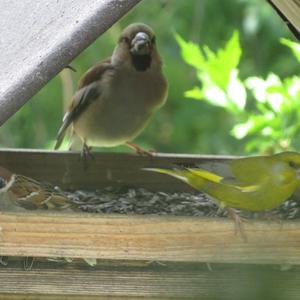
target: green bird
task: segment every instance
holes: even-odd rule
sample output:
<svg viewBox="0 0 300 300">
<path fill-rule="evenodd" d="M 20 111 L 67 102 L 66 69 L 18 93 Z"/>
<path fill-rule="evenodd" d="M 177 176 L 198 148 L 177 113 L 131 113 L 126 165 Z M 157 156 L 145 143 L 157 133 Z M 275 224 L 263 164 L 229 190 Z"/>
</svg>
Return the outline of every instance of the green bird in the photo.
<svg viewBox="0 0 300 300">
<path fill-rule="evenodd" d="M 241 223 L 239 218 L 232 208 L 255 212 L 260 212 L 269 210 L 278 207 L 292 195 L 300 184 L 300 154 L 295 152 L 284 152 L 268 156 L 255 156 L 236 159 L 226 162 L 217 162 L 210 165 L 212 170 L 208 170 L 205 164 L 201 167 L 166 169 L 168 168 L 148 168 L 147 170 L 165 174 L 172 176 L 205 193 L 215 199 L 220 206 L 227 209 L 231 216 L 235 219 L 236 223 L 240 227 Z"/>
</svg>

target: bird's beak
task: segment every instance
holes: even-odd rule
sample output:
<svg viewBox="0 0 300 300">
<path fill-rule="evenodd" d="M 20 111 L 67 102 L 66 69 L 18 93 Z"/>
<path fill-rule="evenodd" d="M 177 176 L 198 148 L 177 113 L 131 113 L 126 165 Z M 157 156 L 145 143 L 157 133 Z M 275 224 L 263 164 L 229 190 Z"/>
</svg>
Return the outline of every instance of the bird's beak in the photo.
<svg viewBox="0 0 300 300">
<path fill-rule="evenodd" d="M 6 186 L 6 180 L 5 182 L 4 178 L 0 177 L 0 190 L 4 187 Z"/>
<path fill-rule="evenodd" d="M 130 52 L 134 55 L 145 55 L 150 53 L 150 47 L 151 41 L 149 35 L 143 32 L 138 32 L 133 39 L 132 38 Z"/>
</svg>

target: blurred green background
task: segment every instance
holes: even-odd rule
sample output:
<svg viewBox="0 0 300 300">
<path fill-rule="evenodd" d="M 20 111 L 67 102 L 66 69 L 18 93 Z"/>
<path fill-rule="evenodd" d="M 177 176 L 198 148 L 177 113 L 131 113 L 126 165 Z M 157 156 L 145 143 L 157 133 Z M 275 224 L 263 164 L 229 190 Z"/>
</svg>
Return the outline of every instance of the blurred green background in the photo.
<svg viewBox="0 0 300 300">
<path fill-rule="evenodd" d="M 90 66 L 110 54 L 122 29 L 128 24 L 139 21 L 149 24 L 157 34 L 157 43 L 165 64 L 164 69 L 169 82 L 169 95 L 167 103 L 156 115 L 145 130 L 136 140 L 139 145 L 162 152 L 188 153 L 235 154 L 245 154 L 247 140 L 236 138 L 230 133 L 236 121 L 226 109 L 211 104 L 206 101 L 198 101 L 185 98 L 184 93 L 196 86 L 201 86 L 196 70 L 183 60 L 175 35 L 177 33 L 186 41 L 192 41 L 201 47 L 206 44 L 214 51 L 225 46 L 235 30 L 239 31 L 239 37 L 241 48 L 241 59 L 238 67 L 240 80 L 243 80 L 251 76 L 258 76 L 264 78 L 271 72 L 277 74 L 280 78 L 284 78 L 299 74 L 299 65 L 289 48 L 279 43 L 279 39 L 283 37 L 293 40 L 295 39 L 275 12 L 265 1 L 257 0 L 144 0 L 75 59 L 71 64 L 78 72 L 65 70 L 59 74 L 50 82 L 21 109 L 1 127 L 0 136 L 0 147 L 40 148 L 45 149 L 52 147 L 57 132 L 61 124 L 64 108 L 76 86 L 78 79 Z M 129 151 L 124 147 L 118 147 L 114 149 L 103 149 L 100 151 Z M 255 147 L 247 152 L 259 152 L 267 150 Z"/>
</svg>

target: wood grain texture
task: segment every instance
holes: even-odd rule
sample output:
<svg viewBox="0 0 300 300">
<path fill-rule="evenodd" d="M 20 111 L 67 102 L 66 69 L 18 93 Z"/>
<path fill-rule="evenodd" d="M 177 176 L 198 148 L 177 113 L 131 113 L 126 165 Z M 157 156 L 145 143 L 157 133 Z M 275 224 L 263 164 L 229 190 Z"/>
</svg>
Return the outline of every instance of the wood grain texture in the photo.
<svg viewBox="0 0 300 300">
<path fill-rule="evenodd" d="M 239 237 L 234 235 L 234 223 L 227 219 L 207 219 L 180 217 L 170 217 L 76 214 L 53 214 L 38 211 L 34 213 L 0 213 L 0 254 L 9 256 L 9 267 L 0 266 L 0 299 L 23 300 L 85 299 L 89 300 L 152 299 L 160 300 L 181 299 L 203 299 L 214 300 L 251 299 L 294 300 L 299 299 L 300 289 L 299 265 L 285 272 L 280 271 L 280 264 L 300 265 L 300 222 L 247 222 L 244 227 L 249 241 L 245 242 Z M 152 190 L 177 191 L 190 190 L 187 186 L 167 176 L 143 172 L 141 168 L 155 166 L 168 166 L 178 163 L 188 164 L 198 162 L 232 159 L 228 157 L 159 154 L 152 158 L 126 154 L 97 153 L 88 170 L 84 170 L 77 153 L 23 150 L 0 150 L 0 165 L 18 173 L 55 184 L 65 188 L 83 188 L 93 189 L 108 186 L 122 186 L 145 187 Z M 96 268 L 88 267 L 84 262 L 67 264 L 45 263 L 43 257 L 99 258 Z M 13 256 L 26 256 L 39 257 L 30 271 L 24 271 L 20 262 Z M 211 263 L 212 271 L 208 270 L 206 263 Z"/>
<path fill-rule="evenodd" d="M 0 299 L 15 300 L 70 300 L 135 300 L 140 299 L 140 296 L 136 297 L 121 296 L 99 295 L 94 296 L 90 295 L 65 295 L 61 294 L 57 295 L 33 294 L 22 294 L 0 293 Z M 142 296 L 142 300 L 171 300 L 175 298 L 173 297 L 162 297 L 158 296 L 152 297 L 146 297 Z"/>
<path fill-rule="evenodd" d="M 300 1 L 298 0 L 270 0 L 286 17 L 289 21 L 295 28 L 298 32 L 299 34 L 300 32 L 300 17 L 299 19 L 300 11 Z"/>
<path fill-rule="evenodd" d="M 184 261 L 207 262 L 244 263 L 266 264 L 280 263 L 300 264 L 300 222 L 285 222 L 281 224 L 274 222 L 247 222 L 244 227 L 249 241 L 246 242 L 234 234 L 234 225 L 232 221 L 227 219 L 208 219 L 179 217 L 125 216 L 114 215 L 104 216 L 84 214 L 64 214 L 51 215 L 39 212 L 39 214 L 5 213 L 0 213 L 0 255 L 15 256 L 68 257 L 137 260 L 162 261 Z"/>
<path fill-rule="evenodd" d="M 87 170 L 83 169 L 83 164 L 80 160 L 80 154 L 76 152 L 47 151 L 33 150 L 4 149 L 0 151 L 0 165 L 16 173 L 31 177 L 37 180 L 46 181 L 67 189 L 92 189 L 101 188 L 109 186 L 116 187 L 128 186 L 135 187 L 143 187 L 155 191 L 191 191 L 191 188 L 185 184 L 169 176 L 141 170 L 142 168 L 163 166 L 173 166 L 177 163 L 186 164 L 192 164 L 210 160 L 211 161 L 231 159 L 228 157 L 201 155 L 157 154 L 153 157 L 147 157 L 133 154 L 119 153 L 94 153 L 95 159 L 89 161 L 89 166 Z"/>
<path fill-rule="evenodd" d="M 299 299 L 300 284 L 299 267 L 283 272 L 276 266 L 265 267 L 261 266 L 245 266 L 212 264 L 210 272 L 205 264 L 183 264 L 167 263 L 163 266 L 145 264 L 144 266 L 116 266 L 112 264 L 99 265 L 92 270 L 82 265 L 66 264 L 55 268 L 42 262 L 37 262 L 31 271 L 25 271 L 14 265 L 4 268 L 0 268 L 0 299 L 33 300 L 42 299 L 46 300 L 61 299 L 67 300 L 71 299 L 109 299 L 114 300 L 127 299 L 165 299 L 200 299 L 213 300 L 251 299 L 294 300 Z"/>
<path fill-rule="evenodd" d="M 135 5 L 141 0 L 128 0 L 124 1 L 116 0 L 90 0 L 88 5 L 82 5 L 82 0 L 68 0 L 60 1 L 44 0 L 40 2 L 32 0 L 24 1 L 1 1 L 0 20 L 0 26 L 2 30 L 0 60 L 1 69 L 0 76 L 0 126 L 31 97 L 98 37 L 102 33 L 110 27 Z"/>
</svg>

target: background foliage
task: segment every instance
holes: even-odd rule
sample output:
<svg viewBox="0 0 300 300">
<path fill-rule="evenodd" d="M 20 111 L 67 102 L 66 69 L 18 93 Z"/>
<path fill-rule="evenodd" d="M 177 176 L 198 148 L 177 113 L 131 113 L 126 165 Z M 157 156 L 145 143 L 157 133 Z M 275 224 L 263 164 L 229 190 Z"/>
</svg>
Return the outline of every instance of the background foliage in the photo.
<svg viewBox="0 0 300 300">
<path fill-rule="evenodd" d="M 137 140 L 140 145 L 166 152 L 233 154 L 273 151 L 284 149 L 299 149 L 299 95 L 291 94 L 286 93 L 299 84 L 299 66 L 291 50 L 281 43 L 290 43 L 285 40 L 279 41 L 282 37 L 295 40 L 282 21 L 265 1 L 257 0 L 187 0 L 183 1 L 165 0 L 148 0 L 142 2 L 73 61 L 72 66 L 77 70 L 76 74 L 66 69 L 51 81 L 0 129 L 0 147 L 51 148 L 63 115 L 63 110 L 73 91 L 79 78 L 91 65 L 110 54 L 121 31 L 127 24 L 138 21 L 146 22 L 156 31 L 158 44 L 165 63 L 165 70 L 170 86 L 168 103 L 156 116 Z M 272 121 L 274 131 L 270 133 L 270 129 L 265 130 L 266 135 L 260 134 L 265 127 L 256 127 L 256 132 L 250 129 L 252 119 L 261 115 L 265 125 Z M 192 53 L 189 59 L 194 59 L 193 68 L 181 49 L 185 43 L 200 49 L 198 56 Z M 256 92 L 258 84 L 267 93 L 280 93 L 282 98 L 275 97 L 270 103 L 269 97 L 262 99 Z M 216 84 L 221 88 L 218 94 L 198 94 L 206 88 Z M 277 118 L 267 120 L 270 108 L 274 103 L 273 114 Z M 118 147 L 115 151 L 127 151 L 125 147 Z M 228 81 L 235 83 L 228 91 Z M 226 105 L 215 104 L 230 99 Z M 202 98 L 206 101 L 196 101 L 191 98 Z M 282 100 L 284 104 L 278 106 L 276 102 Z M 210 64 L 204 62 L 210 57 Z"/>
<path fill-rule="evenodd" d="M 273 73 L 268 74 L 266 79 L 256 76 L 249 77 L 242 81 L 239 77 L 239 64 L 242 52 L 237 31 L 235 31 L 224 47 L 214 52 L 206 45 L 201 47 L 192 42 L 186 42 L 180 35 L 176 35 L 177 42 L 180 46 L 183 59 L 196 70 L 200 85 L 185 92 L 185 96 L 197 100 L 202 100 L 214 106 L 222 108 L 230 114 L 235 124 L 230 132 L 232 136 L 239 140 L 245 139 L 245 151 L 250 152 L 255 151 L 269 153 L 285 150 L 297 150 L 300 142 L 296 138 L 300 133 L 300 112 L 299 108 L 300 102 L 300 76 L 287 77 L 283 79 Z M 281 39 L 281 43 L 289 47 L 300 64 L 300 44 L 286 39 Z"/>
</svg>

